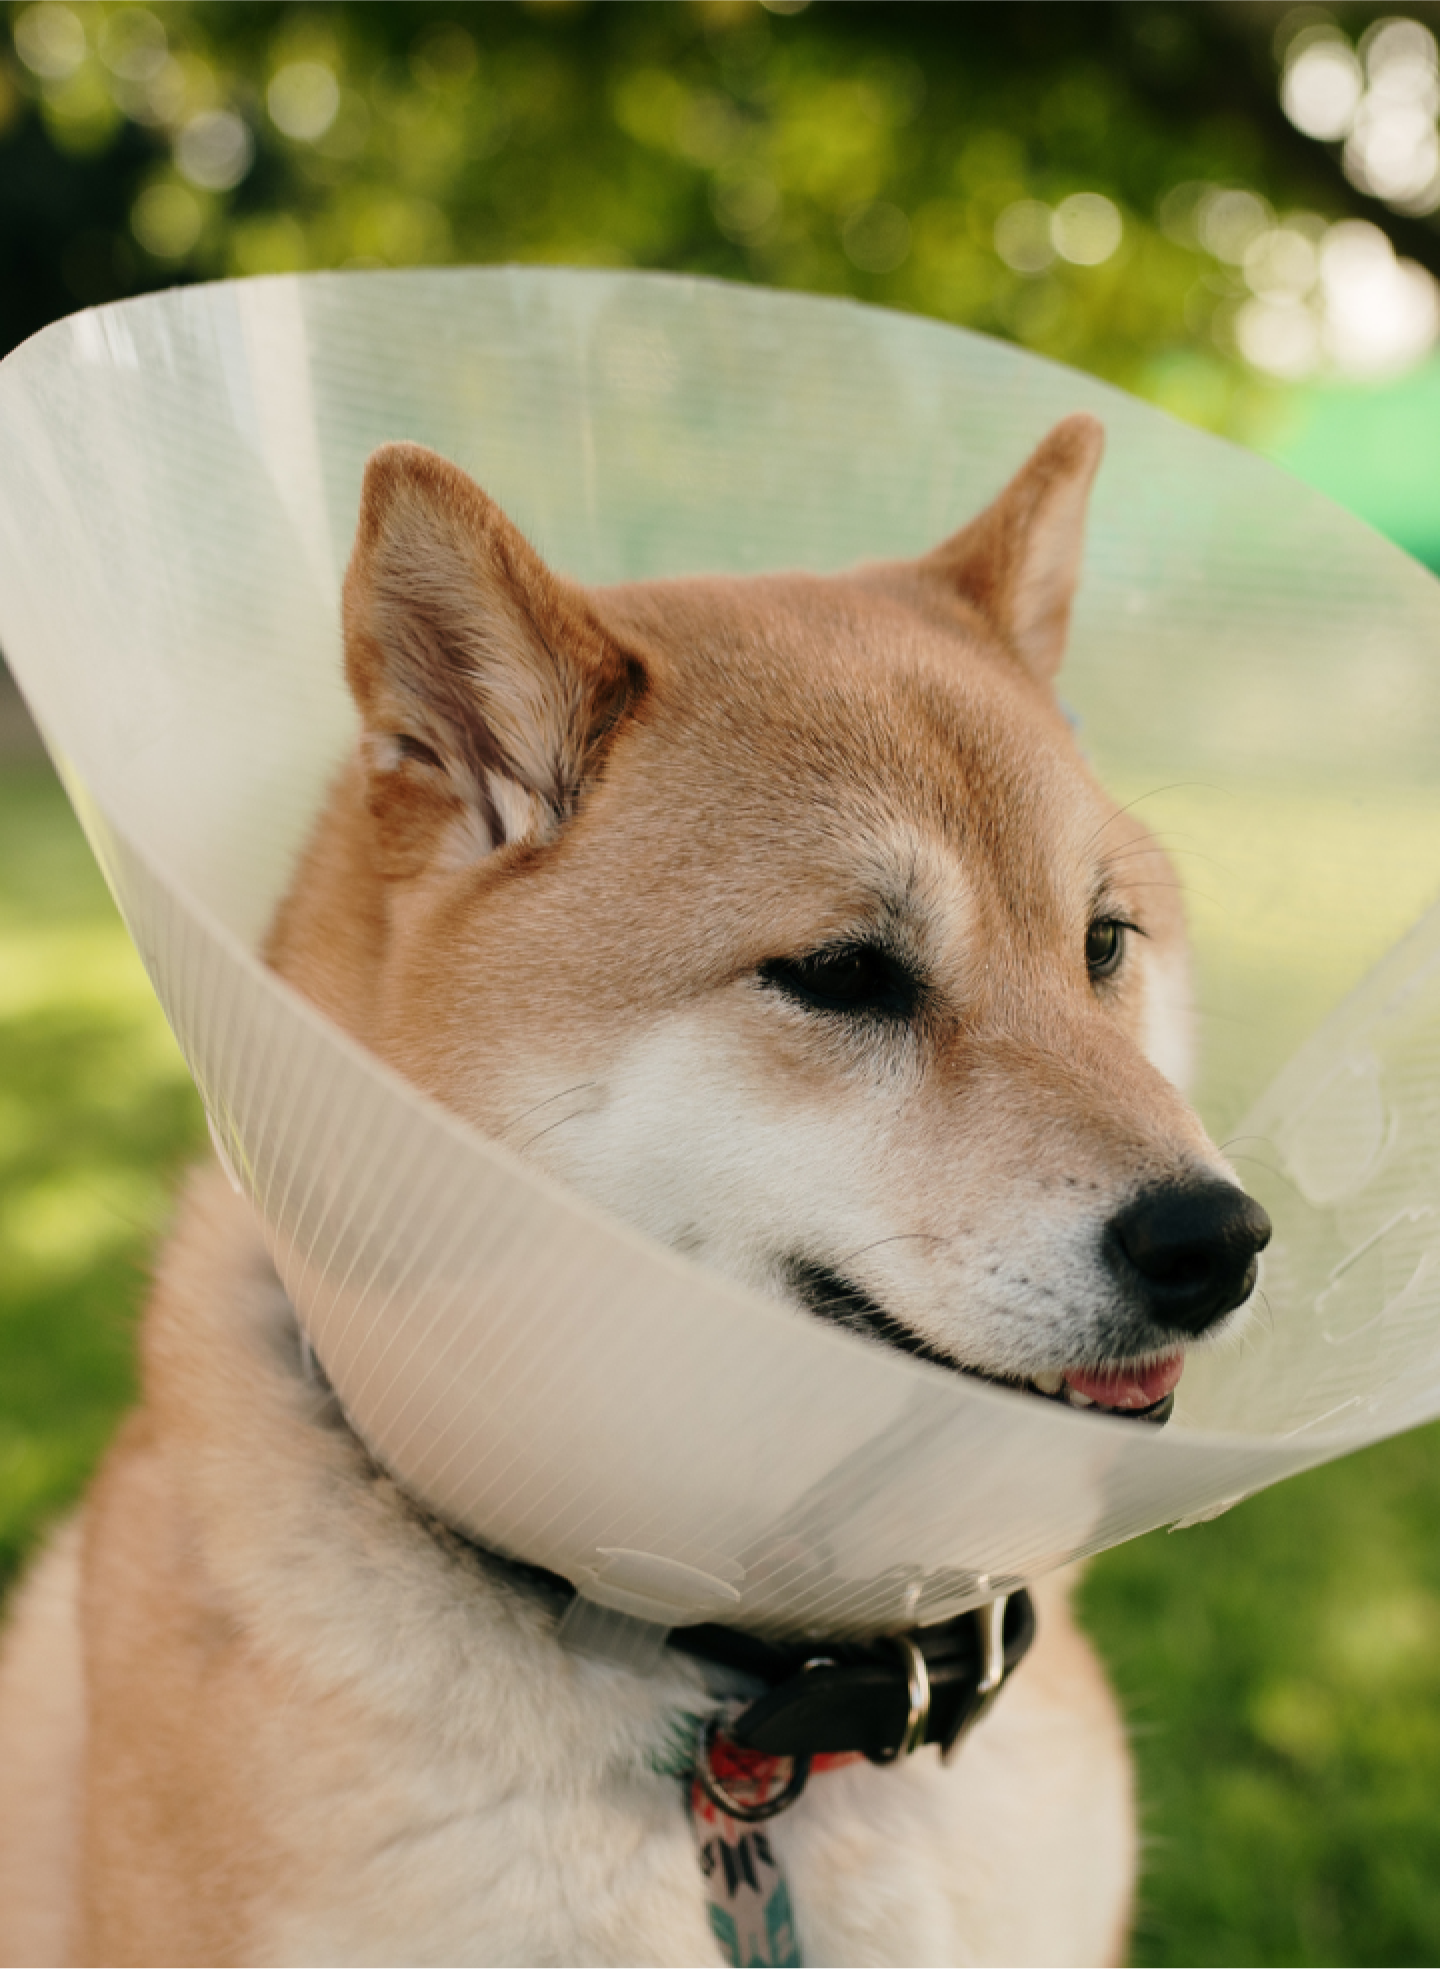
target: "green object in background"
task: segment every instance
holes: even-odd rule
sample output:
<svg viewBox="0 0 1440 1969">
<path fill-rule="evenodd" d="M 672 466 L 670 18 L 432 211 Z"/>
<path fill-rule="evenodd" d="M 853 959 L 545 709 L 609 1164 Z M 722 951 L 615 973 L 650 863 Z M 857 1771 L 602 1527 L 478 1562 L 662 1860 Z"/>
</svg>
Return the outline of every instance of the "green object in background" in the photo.
<svg viewBox="0 0 1440 1969">
<path fill-rule="evenodd" d="M 1408 375 L 1387 385 L 1332 385 L 1296 394 L 1275 434 L 1259 448 L 1301 479 L 1342 504 L 1427 565 L 1440 572 L 1440 356 Z"/>
</svg>

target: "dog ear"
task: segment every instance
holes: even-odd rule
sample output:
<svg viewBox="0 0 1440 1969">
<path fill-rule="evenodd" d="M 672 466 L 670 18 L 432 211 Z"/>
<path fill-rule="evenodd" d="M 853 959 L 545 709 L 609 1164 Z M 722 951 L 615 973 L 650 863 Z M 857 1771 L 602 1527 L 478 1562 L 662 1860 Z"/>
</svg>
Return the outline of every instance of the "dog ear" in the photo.
<svg viewBox="0 0 1440 1969">
<path fill-rule="evenodd" d="M 1104 429 L 1095 417 L 1078 412 L 1056 425 L 998 497 L 978 517 L 920 561 L 921 571 L 940 578 L 986 616 L 1036 679 L 1048 683 L 1060 669 L 1082 557 L 1088 496 L 1104 449 Z"/>
<path fill-rule="evenodd" d="M 646 688 L 643 666 L 610 638 L 581 592 L 553 574 L 494 502 L 463 471 L 421 446 L 396 443 L 375 451 L 366 467 L 357 535 L 343 591 L 347 678 L 362 719 L 368 806 L 377 823 L 382 870 L 389 877 L 411 876 L 432 865 L 460 866 L 504 845 L 541 845 L 559 831 L 598 764 L 608 737 Z"/>
</svg>

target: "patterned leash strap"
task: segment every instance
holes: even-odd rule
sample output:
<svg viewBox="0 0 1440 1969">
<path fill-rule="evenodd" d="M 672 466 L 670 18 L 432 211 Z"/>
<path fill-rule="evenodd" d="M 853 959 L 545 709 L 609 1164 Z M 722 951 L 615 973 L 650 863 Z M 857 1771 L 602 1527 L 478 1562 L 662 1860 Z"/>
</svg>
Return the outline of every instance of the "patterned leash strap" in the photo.
<svg viewBox="0 0 1440 1969">
<path fill-rule="evenodd" d="M 787 1883 L 767 1830 L 767 1823 L 796 1801 L 812 1773 L 863 1760 L 858 1754 L 787 1758 L 744 1749 L 730 1741 L 717 1719 L 705 1726 L 689 1794 L 689 1814 L 707 1894 L 709 1921 L 725 1960 L 740 1969 L 800 1969 L 802 1960 Z"/>
</svg>

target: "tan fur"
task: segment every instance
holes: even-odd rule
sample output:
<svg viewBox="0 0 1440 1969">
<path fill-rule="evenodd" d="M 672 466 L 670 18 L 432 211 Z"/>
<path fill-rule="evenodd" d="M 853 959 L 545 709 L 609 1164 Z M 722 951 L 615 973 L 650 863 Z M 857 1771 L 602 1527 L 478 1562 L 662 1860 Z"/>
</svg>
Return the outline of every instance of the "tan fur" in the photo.
<svg viewBox="0 0 1440 1969">
<path fill-rule="evenodd" d="M 77 1519 L 61 1529 L 21 1586 L 0 1649 L 0 1965 L 19 1965 L 69 1962 L 75 1945 L 74 1914 L 78 1873 L 78 1809 L 87 1717 L 77 1608 L 82 1528 Z"/>
<path fill-rule="evenodd" d="M 444 1103 L 655 1234 L 746 1281 L 780 1291 L 795 1252 L 827 1264 L 871 1245 L 855 1276 L 928 1343 L 982 1370 L 1027 1373 L 1105 1356 L 1105 1303 L 1089 1250 L 1096 1218 L 1142 1179 L 1225 1167 L 1154 1058 L 1179 1059 L 1184 925 L 1164 856 L 1091 780 L 1049 689 L 1067 624 L 1099 427 L 1062 424 L 992 510 L 926 559 L 831 577 L 695 580 L 585 592 L 551 574 L 478 487 L 428 452 L 389 446 L 372 461 L 346 594 L 346 666 L 366 732 L 318 827 L 269 941 L 270 960 L 336 1020 Z M 420 1514 L 366 1457 L 326 1394 L 302 1374 L 295 1324 L 247 1209 L 211 1174 L 191 1187 L 144 1328 L 144 1399 L 72 1527 L 21 1596 L 0 1675 L 0 1958 L 122 1962 L 688 1962 L 716 1960 L 678 1785 L 654 1773 L 678 1713 L 704 1703 L 696 1668 L 676 1656 L 649 1680 L 564 1655 L 550 1607 Z M 1056 1580 L 1041 1582 L 1037 1647 L 952 1769 L 927 1750 L 900 1768 L 829 1773 L 776 1828 L 809 1960 L 839 1962 L 1081 1962 L 1120 1957 L 1135 1849 L 1128 1758 L 1112 1700 Z M 869 1036 L 808 1014 L 759 975 L 766 962 L 883 934 L 926 981 L 922 1016 Z M 1083 948 L 1097 910 L 1142 926 L 1113 982 L 1091 980 Z"/>
</svg>

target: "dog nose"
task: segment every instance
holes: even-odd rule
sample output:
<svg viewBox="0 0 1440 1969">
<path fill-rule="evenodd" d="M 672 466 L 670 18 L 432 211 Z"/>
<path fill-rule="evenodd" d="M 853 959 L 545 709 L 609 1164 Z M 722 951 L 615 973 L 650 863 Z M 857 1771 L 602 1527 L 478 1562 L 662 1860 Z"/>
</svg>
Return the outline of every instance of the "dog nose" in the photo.
<svg viewBox="0 0 1440 1969">
<path fill-rule="evenodd" d="M 1258 1253 L 1268 1244 L 1273 1226 L 1265 1210 L 1236 1186 L 1216 1180 L 1151 1189 L 1139 1194 L 1106 1227 L 1109 1262 L 1130 1292 L 1139 1291 L 1150 1317 L 1160 1326 L 1191 1334 L 1200 1333 L 1247 1298 L 1255 1285 Z"/>
</svg>

